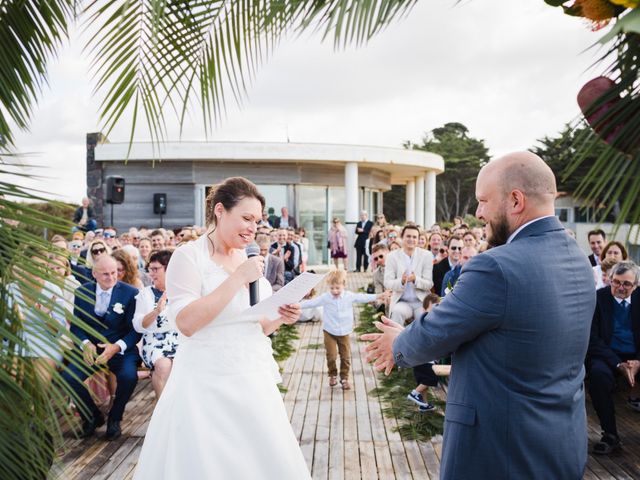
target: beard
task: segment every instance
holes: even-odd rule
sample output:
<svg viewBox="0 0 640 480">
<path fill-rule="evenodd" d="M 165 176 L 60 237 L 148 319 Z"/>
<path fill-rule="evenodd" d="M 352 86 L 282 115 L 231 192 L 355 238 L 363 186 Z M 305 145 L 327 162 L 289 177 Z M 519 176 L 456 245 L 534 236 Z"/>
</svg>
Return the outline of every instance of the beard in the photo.
<svg viewBox="0 0 640 480">
<path fill-rule="evenodd" d="M 497 217 L 494 221 L 489 221 L 490 231 L 487 240 L 488 244 L 491 248 L 499 246 L 506 244 L 508 239 L 511 234 L 510 228 L 508 223 L 506 214 L 502 213 L 501 215 Z"/>
</svg>

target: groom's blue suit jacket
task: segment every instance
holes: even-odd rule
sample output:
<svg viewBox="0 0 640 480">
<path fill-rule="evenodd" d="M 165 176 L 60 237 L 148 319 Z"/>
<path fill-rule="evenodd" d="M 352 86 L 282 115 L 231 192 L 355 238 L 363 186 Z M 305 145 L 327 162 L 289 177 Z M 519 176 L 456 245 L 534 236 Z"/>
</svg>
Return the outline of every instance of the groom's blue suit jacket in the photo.
<svg viewBox="0 0 640 480">
<path fill-rule="evenodd" d="M 118 340 L 123 340 L 127 346 L 126 353 L 136 352 L 136 344 L 141 336 L 133 328 L 132 321 L 135 311 L 136 303 L 135 298 L 138 292 L 136 288 L 122 282 L 117 282 L 113 289 L 109 306 L 103 317 L 99 318 L 94 312 L 96 297 L 96 282 L 87 282 L 77 289 L 74 302 L 74 315 L 81 319 L 91 328 L 104 337 L 110 343 L 114 343 Z M 72 323 L 70 330 L 82 341 L 86 339 L 96 344 L 104 342 L 90 332 Z M 119 303 L 123 312 L 119 313 L 120 307 L 116 307 Z"/>
<path fill-rule="evenodd" d="M 533 222 L 519 232 L 511 243 L 492 249 L 473 258 L 465 266 L 455 287 L 429 315 L 411 324 L 394 342 L 394 355 L 400 367 L 414 366 L 452 354 L 452 368 L 446 407 L 441 479 L 581 479 L 587 459 L 587 437 L 583 382 L 585 357 L 595 302 L 593 274 L 588 259 L 554 216 Z"/>
</svg>

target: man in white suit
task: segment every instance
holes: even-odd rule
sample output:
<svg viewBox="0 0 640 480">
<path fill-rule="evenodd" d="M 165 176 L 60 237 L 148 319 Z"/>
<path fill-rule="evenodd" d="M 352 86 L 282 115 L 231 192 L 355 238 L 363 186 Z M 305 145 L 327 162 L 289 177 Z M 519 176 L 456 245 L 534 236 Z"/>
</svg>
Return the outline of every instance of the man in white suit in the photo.
<svg viewBox="0 0 640 480">
<path fill-rule="evenodd" d="M 403 326 L 407 320 L 420 318 L 422 311 L 422 303 L 433 284 L 432 276 L 433 262 L 433 256 L 429 251 L 418 248 L 419 226 L 410 224 L 404 227 L 401 232 L 402 248 L 391 252 L 387 257 L 384 278 L 384 284 L 386 289 L 392 290 L 392 294 L 390 306 L 390 319 Z"/>
</svg>

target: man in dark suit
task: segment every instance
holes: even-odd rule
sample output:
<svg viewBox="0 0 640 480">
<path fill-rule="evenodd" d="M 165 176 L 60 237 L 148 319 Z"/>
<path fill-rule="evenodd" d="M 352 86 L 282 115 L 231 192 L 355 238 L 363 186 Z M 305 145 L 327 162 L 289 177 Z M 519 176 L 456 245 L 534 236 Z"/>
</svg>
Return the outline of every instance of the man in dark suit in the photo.
<svg viewBox="0 0 640 480">
<path fill-rule="evenodd" d="M 296 276 L 295 253 L 294 248 L 288 240 L 288 231 L 284 229 L 280 229 L 277 233 L 277 241 L 271 245 L 269 253 L 281 259 L 284 263 L 284 276 L 285 284 L 291 281 Z"/>
<path fill-rule="evenodd" d="M 595 306 L 592 270 L 586 257 L 555 216 L 554 200 L 557 192 L 553 172 L 542 159 L 530 152 L 518 152 L 491 161 L 481 169 L 476 182 L 477 217 L 486 223 L 488 242 L 493 248 L 471 259 L 463 268 L 456 286 L 428 316 L 415 321 L 405 329 L 385 318 L 380 327 L 384 333 L 363 335 L 363 339 L 374 341 L 366 347 L 377 368 L 390 371 L 393 366 L 409 367 L 426 363 L 452 354 L 452 367 L 447 398 L 440 478 L 444 480 L 473 478 L 496 479 L 582 479 L 587 459 L 587 428 L 583 386 L 585 357 L 589 340 L 591 319 Z"/>
<path fill-rule="evenodd" d="M 260 249 L 260 253 L 265 259 L 264 275 L 271 285 L 274 293 L 284 286 L 284 261 L 278 257 L 269 253 L 270 245 L 270 238 L 266 235 L 257 235 L 256 242 Z"/>
<path fill-rule="evenodd" d="M 356 270 L 358 273 L 363 265 L 365 272 L 368 268 L 368 256 L 366 250 L 366 242 L 373 224 L 368 218 L 368 213 L 364 210 L 360 212 L 360 220 L 356 225 L 355 231 L 356 235 L 355 245 L 356 253 Z"/>
<path fill-rule="evenodd" d="M 588 237 L 589 245 L 593 253 L 588 256 L 591 265 L 594 267 L 600 264 L 600 256 L 605 245 L 606 241 L 606 236 L 605 232 L 601 229 L 597 229 L 588 232 Z"/>
<path fill-rule="evenodd" d="M 438 295 L 442 295 L 444 278 L 446 274 L 457 266 L 459 261 L 462 249 L 464 245 L 463 240 L 457 237 L 452 237 L 447 241 L 448 251 L 448 256 L 437 263 L 433 267 L 433 292 Z"/>
<path fill-rule="evenodd" d="M 275 222 L 274 222 L 273 226 L 278 229 L 282 228 L 287 229 L 285 228 L 290 228 L 297 229 L 297 224 L 295 218 L 289 215 L 288 208 L 283 206 L 281 209 L 281 216 L 276 218 Z"/>
<path fill-rule="evenodd" d="M 138 355 L 136 344 L 141 337 L 134 329 L 132 325 L 138 290 L 124 283 L 117 281 L 117 262 L 111 257 L 103 254 L 96 262 L 93 268 L 93 275 L 96 281 L 84 284 L 76 290 L 74 313 L 85 325 L 71 324 L 71 331 L 81 342 L 82 355 L 87 367 L 82 368 L 72 363 L 63 376 L 80 400 L 79 409 L 83 422 L 82 436 L 86 438 L 92 435 L 98 427 L 104 424 L 104 419 L 83 381 L 91 374 L 106 366 L 117 378 L 117 388 L 113 405 L 109 414 L 106 438 L 112 441 L 121 435 L 120 424 L 125 407 L 135 388 L 137 381 L 137 367 Z"/>
<path fill-rule="evenodd" d="M 587 365 L 589 392 L 603 431 L 601 441 L 594 445 L 593 452 L 597 454 L 608 454 L 620 448 L 621 444 L 617 430 L 614 406 L 612 395 L 616 385 L 615 374 L 621 374 L 633 388 L 640 370 L 640 293 L 637 289 L 640 272 L 637 265 L 630 261 L 624 261 L 615 265 L 610 272 L 611 285 L 598 290 L 596 294 L 597 302 L 592 324 L 587 359 Z M 629 404 L 633 407 L 637 403 L 640 408 L 639 400 L 630 399 Z"/>
</svg>

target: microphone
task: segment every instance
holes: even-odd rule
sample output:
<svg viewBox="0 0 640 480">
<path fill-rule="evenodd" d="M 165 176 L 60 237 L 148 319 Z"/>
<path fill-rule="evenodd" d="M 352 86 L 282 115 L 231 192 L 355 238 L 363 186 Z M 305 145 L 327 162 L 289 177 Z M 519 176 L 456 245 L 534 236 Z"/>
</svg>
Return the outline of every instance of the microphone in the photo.
<svg viewBox="0 0 640 480">
<path fill-rule="evenodd" d="M 249 285 L 250 305 L 252 306 L 259 303 L 259 287 L 257 279 L 256 281 L 250 282 Z M 248 245 L 245 249 L 246 254 L 248 258 L 251 258 L 260 255 L 260 248 L 255 242 Z"/>
</svg>

